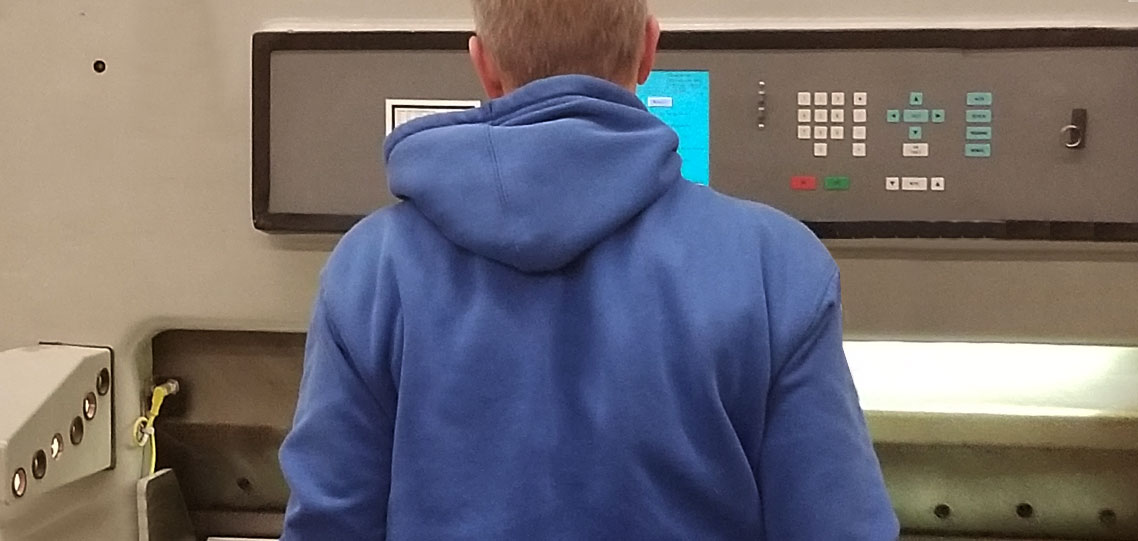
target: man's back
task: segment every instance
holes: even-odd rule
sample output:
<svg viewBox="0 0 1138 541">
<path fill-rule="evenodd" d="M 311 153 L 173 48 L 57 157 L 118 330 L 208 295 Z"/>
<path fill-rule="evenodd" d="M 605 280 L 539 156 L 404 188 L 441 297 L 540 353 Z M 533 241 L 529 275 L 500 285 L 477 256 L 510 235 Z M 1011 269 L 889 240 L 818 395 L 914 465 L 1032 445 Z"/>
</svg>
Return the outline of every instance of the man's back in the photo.
<svg viewBox="0 0 1138 541">
<path fill-rule="evenodd" d="M 282 465 L 293 487 L 285 538 L 455 539 L 893 539 L 897 529 L 842 352 L 837 267 L 804 226 L 767 207 L 732 199 L 680 179 L 675 136 L 621 88 L 596 79 L 574 76 L 541 80 L 479 111 L 429 119 L 394 134 L 387 147 L 391 188 L 407 201 L 370 217 L 346 237 L 326 269 L 310 335 L 304 385 L 295 428 L 282 451 Z"/>
</svg>

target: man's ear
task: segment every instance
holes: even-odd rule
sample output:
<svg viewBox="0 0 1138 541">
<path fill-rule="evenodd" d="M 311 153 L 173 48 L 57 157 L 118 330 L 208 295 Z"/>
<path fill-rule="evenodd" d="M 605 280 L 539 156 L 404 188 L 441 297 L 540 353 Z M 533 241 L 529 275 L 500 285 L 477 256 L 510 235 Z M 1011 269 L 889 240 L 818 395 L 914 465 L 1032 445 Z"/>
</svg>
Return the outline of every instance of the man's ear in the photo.
<svg viewBox="0 0 1138 541">
<path fill-rule="evenodd" d="M 485 48 L 480 38 L 476 35 L 469 39 L 469 52 L 472 64 L 487 96 L 491 99 L 501 98 L 505 93 L 505 87 L 501 73 L 496 63 Z"/>
<path fill-rule="evenodd" d="M 637 80 L 638 84 L 644 84 L 649 77 L 655 64 L 658 47 L 661 33 L 659 22 L 654 16 L 650 16 L 646 25 L 644 40 L 644 47 L 637 74 Z"/>
</svg>

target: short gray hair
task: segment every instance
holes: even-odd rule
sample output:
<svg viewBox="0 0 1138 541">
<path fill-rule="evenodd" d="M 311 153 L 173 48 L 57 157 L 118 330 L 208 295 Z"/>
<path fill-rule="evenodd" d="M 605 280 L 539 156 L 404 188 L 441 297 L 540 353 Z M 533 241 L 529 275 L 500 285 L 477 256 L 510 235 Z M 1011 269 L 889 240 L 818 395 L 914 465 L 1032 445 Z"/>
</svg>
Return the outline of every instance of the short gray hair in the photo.
<svg viewBox="0 0 1138 541">
<path fill-rule="evenodd" d="M 476 30 L 486 49 L 494 59 L 507 82 L 517 86 L 551 76 L 573 74 L 589 75 L 624 84 L 634 79 L 643 47 L 644 34 L 649 14 L 646 0 L 472 0 L 475 17 Z"/>
</svg>

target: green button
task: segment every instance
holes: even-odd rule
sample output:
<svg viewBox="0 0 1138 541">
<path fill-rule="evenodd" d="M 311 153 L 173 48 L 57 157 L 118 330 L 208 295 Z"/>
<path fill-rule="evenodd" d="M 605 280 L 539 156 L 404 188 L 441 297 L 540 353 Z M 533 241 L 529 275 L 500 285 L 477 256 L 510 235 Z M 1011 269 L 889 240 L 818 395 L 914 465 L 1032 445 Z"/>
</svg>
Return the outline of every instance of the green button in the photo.
<svg viewBox="0 0 1138 541">
<path fill-rule="evenodd" d="M 966 129 L 966 138 L 969 140 L 992 140 L 992 127 L 981 127 L 973 126 Z"/>
<path fill-rule="evenodd" d="M 851 184 L 849 177 L 833 176 L 835 177 L 826 177 L 824 180 L 824 189 L 828 191 L 849 191 Z"/>
<path fill-rule="evenodd" d="M 903 116 L 904 122 L 909 123 L 925 123 L 930 121 L 930 111 L 922 109 L 917 110 L 908 109 L 904 111 Z"/>
<path fill-rule="evenodd" d="M 991 157 L 992 151 L 992 144 L 967 144 L 965 147 L 965 155 L 968 157 L 973 157 L 986 158 Z"/>
<path fill-rule="evenodd" d="M 932 110 L 932 123 L 944 123 L 946 120 L 946 114 L 945 110 Z"/>
<path fill-rule="evenodd" d="M 922 127 L 918 126 L 910 126 L 909 129 L 909 140 L 921 140 L 923 136 L 923 131 Z"/>
<path fill-rule="evenodd" d="M 902 116 L 900 110 L 888 110 L 886 116 L 887 122 L 892 123 L 900 123 Z"/>
<path fill-rule="evenodd" d="M 972 92 L 967 94 L 967 105 L 972 106 L 991 106 L 993 103 L 993 94 L 990 92 Z"/>
<path fill-rule="evenodd" d="M 966 113 L 966 121 L 969 123 L 988 123 L 992 122 L 992 112 L 989 110 L 968 110 Z"/>
<path fill-rule="evenodd" d="M 924 101 L 924 97 L 923 92 L 911 92 L 909 101 L 910 105 L 915 106 L 919 106 L 923 105 Z"/>
</svg>

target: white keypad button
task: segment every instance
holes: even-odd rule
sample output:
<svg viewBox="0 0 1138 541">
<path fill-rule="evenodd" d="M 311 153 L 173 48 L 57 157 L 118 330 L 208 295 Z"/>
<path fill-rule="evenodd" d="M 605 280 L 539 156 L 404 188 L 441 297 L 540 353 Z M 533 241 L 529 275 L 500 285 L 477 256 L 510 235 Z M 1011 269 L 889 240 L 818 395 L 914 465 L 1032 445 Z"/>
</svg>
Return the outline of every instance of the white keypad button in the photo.
<svg viewBox="0 0 1138 541">
<path fill-rule="evenodd" d="M 835 92 L 831 94 L 831 104 L 834 106 L 844 106 L 846 101 L 846 94 L 843 92 Z"/>
<path fill-rule="evenodd" d="M 842 109 L 835 109 L 831 111 L 831 122 L 836 123 L 841 123 L 845 121 L 845 111 Z"/>
<path fill-rule="evenodd" d="M 797 104 L 800 106 L 811 106 L 811 92 L 798 92 L 797 97 Z"/>
<path fill-rule="evenodd" d="M 903 145 L 903 157 L 929 157 L 929 143 L 907 143 Z"/>
<path fill-rule="evenodd" d="M 867 157 L 867 147 L 866 143 L 854 143 L 852 146 L 852 153 L 854 157 Z"/>
<path fill-rule="evenodd" d="M 814 110 L 814 121 L 819 123 L 823 123 L 827 122 L 829 118 L 828 111 L 824 109 Z"/>
<path fill-rule="evenodd" d="M 852 129 L 852 135 L 854 140 L 867 140 L 867 126 L 854 126 Z"/>
<path fill-rule="evenodd" d="M 886 191 L 900 191 L 901 187 L 901 177 L 886 177 Z"/>
<path fill-rule="evenodd" d="M 814 129 L 814 139 L 824 140 L 828 138 L 829 130 L 826 126 L 815 126 Z"/>
<path fill-rule="evenodd" d="M 834 126 L 830 128 L 830 138 L 834 140 L 841 140 L 845 139 L 845 128 L 842 126 Z"/>
<path fill-rule="evenodd" d="M 811 126 L 807 125 L 798 125 L 798 139 L 803 140 L 808 140 L 812 138 L 812 130 Z"/>
<path fill-rule="evenodd" d="M 867 111 L 866 109 L 854 109 L 853 112 L 853 121 L 856 123 L 863 123 L 867 122 L 868 118 Z"/>
<path fill-rule="evenodd" d="M 868 105 L 868 93 L 864 92 L 855 92 L 853 95 L 853 104 L 856 106 L 864 106 Z"/>
<path fill-rule="evenodd" d="M 928 191 L 928 177 L 903 177 L 901 183 L 902 191 Z"/>
<path fill-rule="evenodd" d="M 814 95 L 814 106 L 828 106 L 828 93 L 824 92 L 815 92 Z"/>
<path fill-rule="evenodd" d="M 814 157 L 828 157 L 828 143 L 814 143 Z"/>
<path fill-rule="evenodd" d="M 931 180 L 931 190 L 933 191 L 942 192 L 946 190 L 946 181 L 944 177 L 933 177 Z"/>
<path fill-rule="evenodd" d="M 812 111 L 809 109 L 798 109 L 797 115 L 799 122 L 807 123 L 811 122 L 812 118 Z"/>
</svg>

